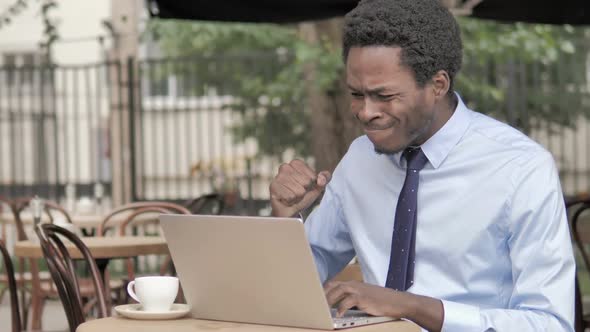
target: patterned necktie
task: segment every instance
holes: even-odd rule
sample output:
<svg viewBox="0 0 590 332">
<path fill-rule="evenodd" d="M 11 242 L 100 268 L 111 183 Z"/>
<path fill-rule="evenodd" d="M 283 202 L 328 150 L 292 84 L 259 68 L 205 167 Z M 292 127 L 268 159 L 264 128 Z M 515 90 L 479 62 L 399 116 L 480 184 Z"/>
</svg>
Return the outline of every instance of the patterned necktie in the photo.
<svg viewBox="0 0 590 332">
<path fill-rule="evenodd" d="M 413 283 L 414 276 L 415 254 L 416 221 L 417 215 L 417 195 L 419 180 L 419 172 L 425 165 L 428 160 L 420 148 L 410 148 L 404 150 L 403 155 L 407 161 L 407 168 L 405 181 L 399 196 L 396 209 L 389 268 L 386 281 L 386 287 L 401 291 L 408 289 Z"/>
</svg>

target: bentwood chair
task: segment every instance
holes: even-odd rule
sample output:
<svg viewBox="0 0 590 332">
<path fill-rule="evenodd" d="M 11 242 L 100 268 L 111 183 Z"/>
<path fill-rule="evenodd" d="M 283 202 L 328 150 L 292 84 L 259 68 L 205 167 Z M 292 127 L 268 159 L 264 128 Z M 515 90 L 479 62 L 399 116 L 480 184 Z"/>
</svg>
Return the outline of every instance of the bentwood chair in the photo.
<svg viewBox="0 0 590 332">
<path fill-rule="evenodd" d="M 183 204 L 192 214 L 201 214 L 218 215 L 222 214 L 224 207 L 224 198 L 222 194 L 218 193 L 208 193 L 195 198 L 190 200 Z"/>
<path fill-rule="evenodd" d="M 44 305 L 46 300 L 59 298 L 58 291 L 49 273 L 39 271 L 37 260 L 33 259 L 29 259 L 30 273 L 30 277 L 23 271 L 24 259 L 21 259 L 20 270 L 20 274 L 24 280 L 30 280 L 32 285 L 30 306 L 31 314 L 31 328 L 39 331 L 42 327 L 42 320 Z M 28 197 L 14 200 L 12 204 L 12 208 L 17 229 L 17 238 L 20 240 L 29 240 L 25 230 L 24 215 L 31 206 L 33 197 Z M 59 219 L 69 224 L 73 224 L 73 220 L 67 211 L 57 203 L 49 200 L 43 200 L 43 214 L 41 218 L 41 223 L 53 223 Z M 88 313 L 94 306 L 96 302 L 96 293 L 92 284 L 92 280 L 88 278 L 81 278 L 79 284 L 80 293 L 85 304 L 84 310 Z M 113 289 L 120 289 L 124 286 L 122 282 L 113 282 L 108 285 Z M 27 319 L 28 313 L 28 306 L 23 304 L 23 316 Z M 26 319 L 24 329 L 26 329 Z"/>
<path fill-rule="evenodd" d="M 590 227 L 584 224 L 584 220 L 587 222 L 590 218 L 590 198 L 584 197 L 567 201 L 566 206 L 570 222 L 570 225 L 575 244 L 583 261 L 585 270 L 590 274 L 590 254 L 589 250 L 590 242 Z M 585 314 L 580 289 L 579 274 L 576 275 L 575 294 L 575 322 L 576 332 L 581 332 L 590 327 L 590 312 Z"/>
<path fill-rule="evenodd" d="M 11 314 L 12 332 L 21 332 L 21 319 L 18 296 L 17 292 L 17 288 L 13 265 L 11 259 L 4 243 L 4 241 L 0 240 L 0 253 L 2 257 L 4 267 L 7 278 L 8 291 L 10 295 L 10 306 Z"/>
<path fill-rule="evenodd" d="M 81 254 L 86 265 L 89 269 L 94 293 L 96 298 L 97 318 L 103 318 L 109 316 L 107 309 L 103 281 L 95 261 L 87 247 L 76 234 L 66 229 L 53 224 L 42 224 L 34 228 L 39 238 L 44 257 L 46 258 L 47 264 L 61 301 L 69 324 L 70 332 L 75 332 L 77 327 L 81 324 L 86 321 L 86 312 L 80 285 L 82 279 L 78 277 L 76 268 L 69 252 L 62 240 L 64 239 L 73 244 Z"/>
<path fill-rule="evenodd" d="M 23 322 L 23 328 L 27 330 L 27 323 L 30 309 L 31 315 L 31 328 L 39 331 L 42 327 L 42 317 L 45 301 L 49 299 L 55 299 L 59 297 L 48 272 L 40 272 L 37 259 L 29 259 L 19 258 L 19 270 L 16 276 L 17 286 L 21 291 Z M 23 198 L 14 199 L 10 204 L 13 215 L 17 233 L 17 240 L 22 241 L 29 240 L 28 235 L 25 230 L 25 214 L 30 212 L 31 204 L 34 197 L 27 197 Z M 41 218 L 42 222 L 47 222 L 52 223 L 59 218 L 68 223 L 72 223 L 72 219 L 68 212 L 58 204 L 49 200 L 43 200 L 43 212 Z M 32 285 L 30 293 L 30 304 L 25 303 L 25 292 L 29 283 Z M 85 286 L 84 294 L 89 296 L 93 293 Z M 25 272 L 25 262 L 28 262 L 30 272 Z"/>
<path fill-rule="evenodd" d="M 164 209 L 169 213 L 190 214 L 191 212 L 185 207 L 181 205 L 169 202 L 151 201 L 146 202 L 136 202 L 125 204 L 113 210 L 103 219 L 98 228 L 98 236 L 105 236 L 108 231 L 115 229 L 118 235 L 125 235 L 127 226 L 131 224 L 139 222 L 142 220 L 145 222 L 157 222 L 157 217 L 149 219 L 142 215 L 143 219 L 138 217 L 142 214 L 134 214 L 134 212 L 144 208 L 160 208 Z M 120 223 L 116 223 L 117 219 Z M 120 227 L 123 225 L 124 223 L 124 227 Z"/>
<path fill-rule="evenodd" d="M 28 239 L 25 229 L 24 215 L 28 207 L 29 209 L 34 198 L 33 197 L 15 199 L 12 203 L 12 208 L 15 220 L 17 231 L 17 237 L 19 241 Z M 43 212 L 42 221 L 46 221 L 52 223 L 59 217 L 66 222 L 72 224 L 72 219 L 69 213 L 65 209 L 55 202 L 48 200 L 43 200 L 43 204 L 44 208 Z"/>
<path fill-rule="evenodd" d="M 1 303 L 4 295 L 8 287 L 1 286 L 4 284 L 8 285 L 8 277 L 6 273 L 2 273 L 0 276 L 0 303 Z M 12 201 L 4 196 L 0 196 L 0 215 L 3 211 L 8 210 L 12 213 L 11 207 Z M 6 225 L 3 221 L 0 226 L 1 230 L 0 231 L 0 239 L 6 243 L 7 233 L 6 229 Z"/>
</svg>

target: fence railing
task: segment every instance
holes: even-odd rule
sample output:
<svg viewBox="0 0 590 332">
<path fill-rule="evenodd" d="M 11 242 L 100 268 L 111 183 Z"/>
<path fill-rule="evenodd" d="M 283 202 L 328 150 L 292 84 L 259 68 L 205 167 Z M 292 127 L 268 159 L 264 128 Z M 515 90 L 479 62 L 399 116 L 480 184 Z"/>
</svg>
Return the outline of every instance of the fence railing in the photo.
<svg viewBox="0 0 590 332">
<path fill-rule="evenodd" d="M 37 66 L 9 68 L 0 68 L 0 194 L 11 197 L 36 194 L 55 199 L 65 196 L 67 192 L 76 196 L 93 196 L 95 189 L 100 188 L 110 194 L 112 181 L 109 147 L 109 119 L 115 110 L 109 102 L 112 89 L 110 73 L 117 63 L 101 63 L 81 66 Z"/>
</svg>

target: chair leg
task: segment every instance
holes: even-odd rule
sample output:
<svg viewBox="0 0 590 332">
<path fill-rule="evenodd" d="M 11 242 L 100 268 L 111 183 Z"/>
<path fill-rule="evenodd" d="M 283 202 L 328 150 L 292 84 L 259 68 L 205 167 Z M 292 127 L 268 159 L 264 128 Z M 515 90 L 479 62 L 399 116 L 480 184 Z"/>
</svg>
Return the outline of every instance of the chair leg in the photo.
<svg viewBox="0 0 590 332">
<path fill-rule="evenodd" d="M 173 269 L 173 267 L 171 257 L 169 255 L 164 258 L 164 262 L 160 265 L 160 269 L 159 273 L 163 276 L 168 274 L 166 273 L 171 273 Z"/>
<path fill-rule="evenodd" d="M 27 331 L 28 329 L 29 310 L 31 306 L 31 296 L 27 296 L 31 293 L 29 293 L 25 291 L 24 286 L 20 290 L 20 298 L 21 320 L 21 326 L 23 331 Z"/>
<path fill-rule="evenodd" d="M 83 312 L 86 317 L 95 317 L 96 319 L 98 311 L 94 309 L 96 304 L 97 304 L 97 300 L 96 297 L 91 297 L 93 298 L 89 298 L 85 299 L 85 303 L 83 305 Z"/>
<path fill-rule="evenodd" d="M 3 297 L 6 292 L 6 289 L 9 287 L 4 287 L 4 285 L 0 291 L 0 303 L 2 303 Z"/>
<path fill-rule="evenodd" d="M 179 290 L 175 303 L 187 303 L 184 294 L 182 287 L 180 285 Z"/>
<path fill-rule="evenodd" d="M 126 304 L 130 303 L 129 302 L 129 297 L 127 293 L 127 288 L 128 282 L 125 280 L 123 280 L 123 284 L 120 288 L 113 291 L 111 291 L 113 300 L 117 305 Z"/>
<path fill-rule="evenodd" d="M 21 282 L 19 286 L 17 283 L 17 287 L 20 291 L 20 297 L 21 301 L 20 301 L 22 317 L 22 329 L 27 331 L 28 325 L 29 313 L 29 309 L 32 303 L 32 290 L 31 292 L 31 296 L 27 304 L 27 293 L 25 278 L 24 279 L 25 271 L 25 259 L 21 257 L 22 258 L 18 258 L 18 266 L 19 264 L 18 272 L 19 278 Z"/>
<path fill-rule="evenodd" d="M 37 295 L 32 295 L 31 304 L 31 329 L 34 330 L 41 330 L 42 328 L 42 315 L 44 304 L 44 299 Z"/>
</svg>

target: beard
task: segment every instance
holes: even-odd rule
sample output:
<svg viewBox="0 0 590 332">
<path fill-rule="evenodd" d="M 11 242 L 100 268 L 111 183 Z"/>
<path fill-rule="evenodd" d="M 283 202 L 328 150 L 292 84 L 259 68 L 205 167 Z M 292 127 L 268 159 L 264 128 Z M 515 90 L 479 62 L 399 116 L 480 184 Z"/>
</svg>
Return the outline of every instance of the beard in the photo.
<svg viewBox="0 0 590 332">
<path fill-rule="evenodd" d="M 374 145 L 374 152 L 379 155 L 393 155 L 402 151 L 407 147 L 404 147 L 400 149 L 387 149 L 379 147 Z"/>
<path fill-rule="evenodd" d="M 419 146 L 424 143 L 423 137 L 429 130 L 434 120 L 433 118 L 427 118 L 422 120 L 420 125 L 413 128 L 410 131 L 406 136 L 405 144 L 401 146 L 392 148 L 387 148 L 379 146 L 373 144 L 375 153 L 379 155 L 393 155 L 403 151 L 410 146 Z"/>
</svg>

